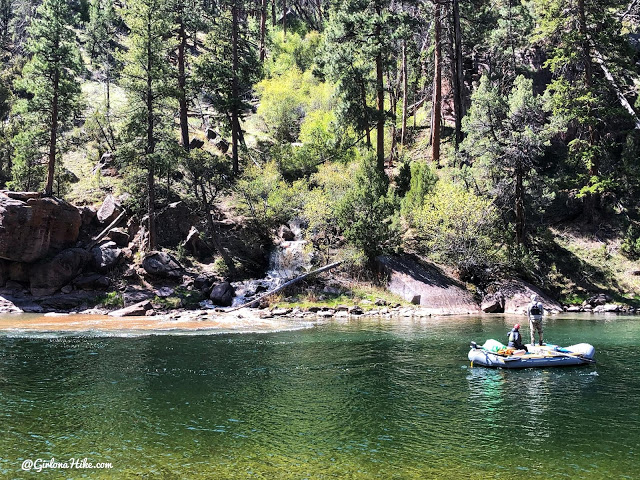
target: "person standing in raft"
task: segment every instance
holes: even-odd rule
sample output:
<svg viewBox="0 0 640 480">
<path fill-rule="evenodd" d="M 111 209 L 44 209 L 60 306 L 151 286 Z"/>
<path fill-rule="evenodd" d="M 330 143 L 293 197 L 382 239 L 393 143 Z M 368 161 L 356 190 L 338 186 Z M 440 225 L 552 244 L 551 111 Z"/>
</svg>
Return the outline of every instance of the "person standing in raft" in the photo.
<svg viewBox="0 0 640 480">
<path fill-rule="evenodd" d="M 508 347 L 513 348 L 519 350 L 527 350 L 526 346 L 522 342 L 522 337 L 519 331 L 520 324 L 515 324 L 513 328 L 508 335 Z"/>
<path fill-rule="evenodd" d="M 543 329 L 542 322 L 544 311 L 542 303 L 538 301 L 537 295 L 533 294 L 531 297 L 531 302 L 528 307 L 527 310 L 530 326 L 531 345 L 535 345 L 535 332 L 537 331 L 539 339 L 539 345 L 543 346 Z"/>
</svg>

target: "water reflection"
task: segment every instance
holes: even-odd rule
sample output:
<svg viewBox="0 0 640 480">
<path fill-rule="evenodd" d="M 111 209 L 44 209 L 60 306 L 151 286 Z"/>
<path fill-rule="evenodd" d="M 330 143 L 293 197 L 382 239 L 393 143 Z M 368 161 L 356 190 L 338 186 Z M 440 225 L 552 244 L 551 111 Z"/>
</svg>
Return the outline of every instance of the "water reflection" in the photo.
<svg viewBox="0 0 640 480">
<path fill-rule="evenodd" d="M 640 348 L 630 346 L 614 329 L 599 337 L 591 324 L 582 333 L 599 346 L 597 367 L 520 370 L 516 371 L 469 368 L 466 358 L 469 337 L 489 338 L 504 330 L 504 318 L 479 322 L 475 319 L 395 322 L 379 320 L 326 324 L 313 329 L 259 334 L 192 336 L 17 338 L 0 337 L 0 415 L 6 435 L 0 437 L 0 478 L 20 478 L 20 459 L 29 454 L 50 455 L 84 454 L 96 461 L 113 461 L 118 470 L 108 475 L 93 471 L 91 478 L 136 478 L 147 473 L 150 478 L 300 478 L 405 479 L 514 478 L 514 472 L 540 478 L 618 478 L 639 468 L 640 422 L 635 406 L 640 400 Z M 579 322 L 556 323 L 552 334 L 558 337 L 575 335 Z M 620 330 L 640 341 L 638 324 L 621 323 Z"/>
</svg>

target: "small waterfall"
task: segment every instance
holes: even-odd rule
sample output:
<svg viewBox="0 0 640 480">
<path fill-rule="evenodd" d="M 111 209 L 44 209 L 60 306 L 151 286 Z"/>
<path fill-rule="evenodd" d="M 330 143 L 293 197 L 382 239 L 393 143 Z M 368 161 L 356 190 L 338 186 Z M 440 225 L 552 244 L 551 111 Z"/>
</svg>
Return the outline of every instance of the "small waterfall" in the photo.
<svg viewBox="0 0 640 480">
<path fill-rule="evenodd" d="M 232 283 L 236 291 L 236 295 L 233 301 L 233 307 L 241 305 L 251 300 L 258 295 L 276 288 L 291 279 L 306 272 L 311 266 L 312 255 L 308 249 L 308 241 L 302 238 L 302 230 L 299 223 L 295 222 L 290 225 L 290 230 L 293 235 L 293 239 L 289 240 L 280 239 L 279 243 L 275 245 L 269 256 L 269 266 L 264 279 L 256 279 Z"/>
</svg>

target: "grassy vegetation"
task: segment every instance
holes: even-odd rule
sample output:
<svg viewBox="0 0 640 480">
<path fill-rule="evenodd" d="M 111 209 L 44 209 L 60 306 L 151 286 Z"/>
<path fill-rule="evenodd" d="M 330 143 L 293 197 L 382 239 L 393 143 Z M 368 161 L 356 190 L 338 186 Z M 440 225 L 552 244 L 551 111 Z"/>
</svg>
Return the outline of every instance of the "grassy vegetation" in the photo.
<svg viewBox="0 0 640 480">
<path fill-rule="evenodd" d="M 357 305 L 366 311 L 380 308 L 380 306 L 375 305 L 376 301 L 381 300 L 390 306 L 410 306 L 411 304 L 400 297 L 388 291 L 382 287 L 373 284 L 357 283 L 350 283 L 344 288 L 336 289 L 336 292 L 330 291 L 320 291 L 310 288 L 301 288 L 298 292 L 288 296 L 276 295 L 269 298 L 269 305 L 272 307 L 278 306 L 280 308 L 297 308 L 305 309 L 310 307 L 331 308 L 335 308 L 339 306 L 345 306 L 349 307 Z"/>
<path fill-rule="evenodd" d="M 602 235 L 586 233 L 582 230 L 566 228 L 562 230 L 553 228 L 550 232 L 551 237 L 545 245 L 545 255 L 541 257 L 547 271 L 543 272 L 548 289 L 556 293 L 561 302 L 568 304 L 579 304 L 595 293 L 605 292 L 612 296 L 617 303 L 628 304 L 637 304 L 640 297 L 640 276 L 632 274 L 638 270 L 638 264 L 622 255 L 620 249 L 621 240 L 616 237 L 607 238 Z"/>
<path fill-rule="evenodd" d="M 98 297 L 97 303 L 101 306 L 105 308 L 110 308 L 115 309 L 124 307 L 124 299 L 121 293 L 117 291 L 112 291 L 106 293 L 99 298 Z"/>
</svg>

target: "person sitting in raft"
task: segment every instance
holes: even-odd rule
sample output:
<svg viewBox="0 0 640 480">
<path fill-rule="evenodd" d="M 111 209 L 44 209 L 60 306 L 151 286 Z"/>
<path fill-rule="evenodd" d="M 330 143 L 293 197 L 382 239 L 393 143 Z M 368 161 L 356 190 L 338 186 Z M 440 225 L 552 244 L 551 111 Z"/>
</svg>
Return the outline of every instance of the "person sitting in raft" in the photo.
<svg viewBox="0 0 640 480">
<path fill-rule="evenodd" d="M 530 326 L 531 345 L 535 345 L 535 332 L 538 331 L 539 345 L 543 346 L 543 329 L 542 322 L 544 311 L 542 303 L 538 299 L 537 295 L 533 294 L 531 297 L 531 302 L 528 307 L 527 310 Z"/>
<path fill-rule="evenodd" d="M 519 350 L 527 350 L 526 346 L 522 342 L 522 337 L 519 331 L 520 324 L 515 324 L 511 331 L 509 332 L 508 337 L 508 347 L 513 348 Z"/>
</svg>

